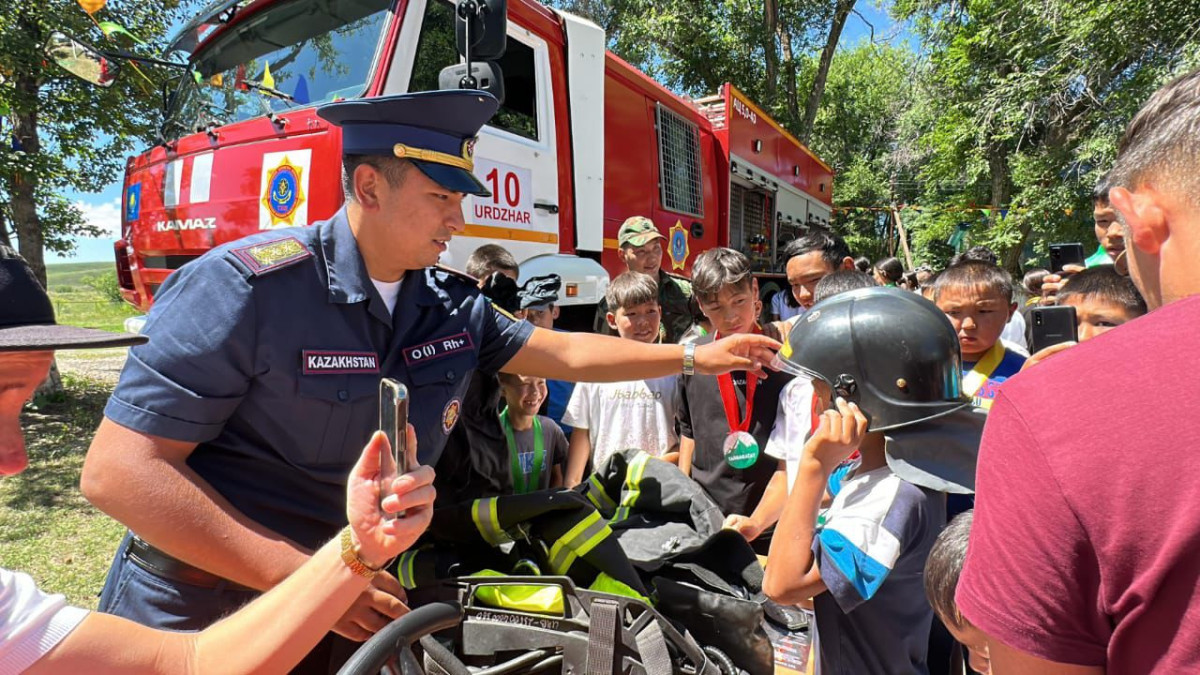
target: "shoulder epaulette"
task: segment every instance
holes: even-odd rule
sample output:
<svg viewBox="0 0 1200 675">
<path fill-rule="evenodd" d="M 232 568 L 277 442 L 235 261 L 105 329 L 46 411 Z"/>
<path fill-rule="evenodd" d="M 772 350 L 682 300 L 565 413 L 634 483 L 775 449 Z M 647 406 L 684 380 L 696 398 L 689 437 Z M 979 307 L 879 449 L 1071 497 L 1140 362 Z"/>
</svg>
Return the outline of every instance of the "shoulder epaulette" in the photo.
<svg viewBox="0 0 1200 675">
<path fill-rule="evenodd" d="M 276 239 L 247 245 L 231 249 L 230 253 L 247 267 L 252 276 L 257 276 L 295 264 L 313 256 L 312 251 L 296 237 L 286 236 Z"/>
</svg>

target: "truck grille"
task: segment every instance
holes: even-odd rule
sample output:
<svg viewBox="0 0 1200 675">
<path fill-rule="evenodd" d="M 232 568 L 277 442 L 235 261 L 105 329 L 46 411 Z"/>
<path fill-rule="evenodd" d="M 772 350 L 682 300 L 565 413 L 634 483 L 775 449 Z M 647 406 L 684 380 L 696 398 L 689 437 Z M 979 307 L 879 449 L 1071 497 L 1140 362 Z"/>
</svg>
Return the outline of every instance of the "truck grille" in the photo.
<svg viewBox="0 0 1200 675">
<path fill-rule="evenodd" d="M 142 267 L 150 269 L 178 269 L 188 262 L 197 259 L 200 255 L 166 255 L 164 256 L 144 256 L 142 259 Z"/>
<path fill-rule="evenodd" d="M 703 217 L 703 189 L 699 143 L 699 130 L 697 126 L 659 103 L 657 109 L 657 128 L 659 145 L 661 202 L 665 209 L 699 218 Z"/>
</svg>

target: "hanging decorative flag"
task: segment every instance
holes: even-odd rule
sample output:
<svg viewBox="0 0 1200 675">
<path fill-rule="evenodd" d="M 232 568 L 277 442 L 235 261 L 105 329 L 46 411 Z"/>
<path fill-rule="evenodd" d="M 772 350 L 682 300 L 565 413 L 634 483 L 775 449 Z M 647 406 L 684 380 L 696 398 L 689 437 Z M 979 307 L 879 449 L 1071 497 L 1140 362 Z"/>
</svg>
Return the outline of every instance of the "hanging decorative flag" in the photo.
<svg viewBox="0 0 1200 675">
<path fill-rule="evenodd" d="M 270 71 L 269 62 L 264 62 L 264 72 L 261 81 L 262 86 L 272 89 L 275 89 L 275 80 Z"/>
<path fill-rule="evenodd" d="M 122 34 L 127 36 L 136 43 L 144 45 L 147 44 L 139 39 L 122 26 L 113 21 L 102 21 L 97 24 L 105 36 L 110 38 L 115 34 Z"/>
<path fill-rule="evenodd" d="M 966 234 L 972 224 L 968 223 L 959 223 L 956 228 L 956 230 L 947 241 L 947 244 L 951 246 L 958 252 L 961 250 L 965 241 Z"/>
<path fill-rule="evenodd" d="M 1009 209 L 1000 209 L 999 212 L 999 219 L 1004 220 L 1009 212 Z"/>
<path fill-rule="evenodd" d="M 234 85 L 235 89 L 243 91 L 247 90 L 248 88 L 245 82 L 246 78 L 245 65 L 238 65 L 235 72 L 235 83 Z"/>
<path fill-rule="evenodd" d="M 78 4 L 90 15 L 94 15 L 98 11 L 106 5 L 107 0 L 78 0 Z"/>
<path fill-rule="evenodd" d="M 209 84 L 215 87 L 223 87 L 223 74 L 219 72 L 212 76 L 209 80 Z"/>
<path fill-rule="evenodd" d="M 989 209 L 979 209 L 979 210 L 983 215 L 985 219 L 989 219 L 991 215 L 991 210 Z"/>
<path fill-rule="evenodd" d="M 203 83 L 203 79 L 201 75 L 198 71 L 193 70 L 192 73 L 193 78 L 197 85 L 201 85 Z"/>
<path fill-rule="evenodd" d="M 306 105 L 311 102 L 306 78 L 301 74 L 298 79 L 293 95 L 295 102 L 300 105 Z"/>
<path fill-rule="evenodd" d="M 1063 212 L 1069 217 L 1073 215 L 1073 210 L 1072 208 L 1068 208 Z"/>
</svg>

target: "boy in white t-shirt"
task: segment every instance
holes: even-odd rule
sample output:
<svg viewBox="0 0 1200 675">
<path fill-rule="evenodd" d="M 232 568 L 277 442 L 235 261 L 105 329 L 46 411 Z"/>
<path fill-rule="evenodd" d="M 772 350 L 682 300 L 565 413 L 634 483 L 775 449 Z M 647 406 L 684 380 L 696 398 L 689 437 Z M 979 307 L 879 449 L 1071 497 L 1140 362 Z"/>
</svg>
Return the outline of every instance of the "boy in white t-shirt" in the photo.
<svg viewBox="0 0 1200 675">
<path fill-rule="evenodd" d="M 651 455 L 671 460 L 679 444 L 674 422 L 680 399 L 677 376 L 673 375 L 654 379 L 607 383 L 580 383 L 576 385 L 563 416 L 563 424 L 573 427 L 569 446 L 566 485 L 571 488 L 582 481 L 589 465 L 598 466 L 614 453 L 634 447 Z M 624 339 L 652 344 L 659 339 L 661 318 L 657 284 L 652 276 L 627 270 L 613 280 L 606 294 L 608 324 Z"/>
</svg>

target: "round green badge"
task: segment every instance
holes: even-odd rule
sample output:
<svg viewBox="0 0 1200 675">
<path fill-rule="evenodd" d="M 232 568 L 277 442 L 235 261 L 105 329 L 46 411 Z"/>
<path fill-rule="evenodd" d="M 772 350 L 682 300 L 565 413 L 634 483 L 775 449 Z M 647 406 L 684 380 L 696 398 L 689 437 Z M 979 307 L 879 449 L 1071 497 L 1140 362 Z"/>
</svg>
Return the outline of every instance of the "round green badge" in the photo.
<svg viewBox="0 0 1200 675">
<path fill-rule="evenodd" d="M 725 460 L 732 468 L 745 469 L 754 465 L 758 461 L 760 450 L 758 444 L 754 437 L 746 431 L 732 432 L 724 441 L 723 448 Z"/>
</svg>

